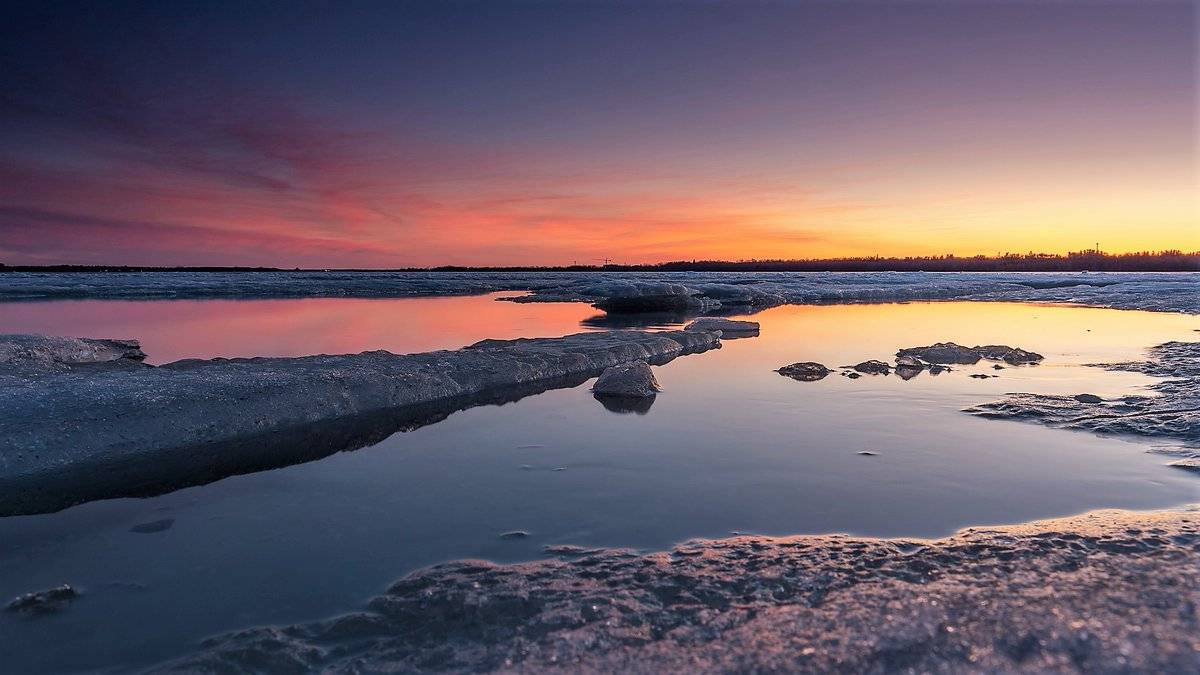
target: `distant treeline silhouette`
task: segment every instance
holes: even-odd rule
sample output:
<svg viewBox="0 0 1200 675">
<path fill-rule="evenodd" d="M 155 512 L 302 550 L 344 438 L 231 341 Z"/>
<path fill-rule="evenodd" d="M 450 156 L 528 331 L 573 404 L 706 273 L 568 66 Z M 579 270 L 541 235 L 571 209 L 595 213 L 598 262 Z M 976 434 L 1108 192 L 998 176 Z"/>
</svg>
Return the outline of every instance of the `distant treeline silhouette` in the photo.
<svg viewBox="0 0 1200 675">
<path fill-rule="evenodd" d="M 706 260 L 674 261 L 652 264 L 588 266 L 580 265 L 557 267 L 466 267 L 444 266 L 433 269 L 448 271 L 511 271 L 524 270 L 569 271 L 787 271 L 807 272 L 828 271 L 864 272 L 881 271 L 968 271 L 989 272 L 1047 271 L 1200 271 L 1200 251 L 1186 252 L 1175 250 L 1113 254 L 1090 250 L 1063 255 L 1039 253 L 1009 253 L 998 256 L 940 256 L 888 257 L 880 256 L 810 259 L 744 260 L 736 261 Z"/>
<path fill-rule="evenodd" d="M 1096 250 L 1085 250 L 1064 255 L 1039 253 L 1008 253 L 997 256 L 956 256 L 951 254 L 939 256 L 886 257 L 880 256 L 815 259 L 782 259 L 725 261 L 719 260 L 674 261 L 650 264 L 622 264 L 551 266 L 444 266 L 420 268 L 338 268 L 323 271 L 564 271 L 662 272 L 685 271 L 784 271 L 808 272 L 831 271 L 860 272 L 891 271 L 965 272 L 1027 272 L 1131 271 L 1161 272 L 1200 271 L 1200 251 L 1187 252 L 1172 250 L 1111 254 Z M 6 266 L 0 262 L 0 272 L 85 272 L 196 271 L 242 272 L 291 271 L 272 267 L 186 267 L 66 265 L 34 266 Z M 322 271 L 310 268 L 302 271 Z"/>
</svg>

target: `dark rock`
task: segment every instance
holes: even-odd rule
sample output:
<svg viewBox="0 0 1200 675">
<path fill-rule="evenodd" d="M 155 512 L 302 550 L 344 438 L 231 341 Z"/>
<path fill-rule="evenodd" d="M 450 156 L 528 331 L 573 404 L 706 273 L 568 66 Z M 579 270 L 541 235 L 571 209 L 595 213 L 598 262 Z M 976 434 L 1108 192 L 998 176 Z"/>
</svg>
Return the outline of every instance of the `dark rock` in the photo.
<svg viewBox="0 0 1200 675">
<path fill-rule="evenodd" d="M 857 379 L 863 376 L 859 372 L 855 372 L 842 373 L 850 379 Z"/>
<path fill-rule="evenodd" d="M 41 591 L 28 593 L 17 597 L 6 605 L 6 611 L 30 614 L 43 614 L 61 611 L 72 601 L 79 597 L 79 593 L 71 586 L 66 583 L 57 587 Z"/>
<path fill-rule="evenodd" d="M 927 363 L 950 364 L 960 364 L 969 365 L 978 362 L 981 357 L 976 348 L 970 348 L 951 342 L 945 342 L 923 347 L 917 347 L 902 349 L 897 353 L 897 357 L 910 356 L 918 358 Z"/>
<path fill-rule="evenodd" d="M 501 539 L 522 539 L 530 536 L 529 532 L 521 530 L 514 530 L 512 531 L 504 532 L 499 535 Z"/>
<path fill-rule="evenodd" d="M 1001 357 L 1002 360 L 1011 365 L 1022 365 L 1038 363 L 1044 359 L 1042 355 L 1019 348 L 1013 348 Z"/>
<path fill-rule="evenodd" d="M 1097 395 L 1085 393 L 1083 394 L 1079 394 L 1073 397 L 1077 401 L 1082 403 L 1093 404 L 1103 403 L 1103 399 Z"/>
<path fill-rule="evenodd" d="M 999 364 L 995 364 L 991 367 L 996 370 L 1000 370 L 1005 369 L 1005 366 Z"/>
<path fill-rule="evenodd" d="M 877 456 L 878 454 L 877 452 L 865 450 L 864 451 L 860 451 L 856 454 L 866 456 Z"/>
<path fill-rule="evenodd" d="M 853 366 L 853 370 L 863 374 L 880 375 L 887 375 L 891 369 L 887 363 L 879 360 L 868 360 L 859 363 Z"/>
<path fill-rule="evenodd" d="M 968 376 L 976 379 L 986 379 L 996 377 L 991 375 L 985 374 L 972 374 Z"/>
<path fill-rule="evenodd" d="M 799 381 L 815 381 L 825 378 L 831 371 L 824 365 L 814 362 L 798 362 L 782 367 L 775 372 Z"/>
</svg>

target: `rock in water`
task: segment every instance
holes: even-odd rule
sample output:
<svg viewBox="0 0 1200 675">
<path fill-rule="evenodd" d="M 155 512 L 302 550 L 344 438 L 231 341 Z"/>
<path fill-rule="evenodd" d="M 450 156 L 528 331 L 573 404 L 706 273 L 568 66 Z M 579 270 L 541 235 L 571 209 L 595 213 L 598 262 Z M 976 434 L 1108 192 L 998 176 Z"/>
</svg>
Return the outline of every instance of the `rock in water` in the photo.
<svg viewBox="0 0 1200 675">
<path fill-rule="evenodd" d="M 1033 364 L 1042 361 L 1044 357 L 1042 355 L 1019 348 L 1013 348 L 1000 358 L 1011 365 L 1018 365 Z"/>
<path fill-rule="evenodd" d="M 19 596 L 6 605 L 6 611 L 33 614 L 42 614 L 60 611 L 65 608 L 67 604 L 79 596 L 78 592 L 68 584 L 64 584 L 57 587 L 41 591 L 33 592 Z"/>
<path fill-rule="evenodd" d="M 641 397 L 654 397 L 661 388 L 648 364 L 643 359 L 633 362 L 609 367 L 600 375 L 592 389 L 593 393 L 599 396 Z"/>
<path fill-rule="evenodd" d="M 968 347 L 951 342 L 943 342 L 928 346 L 901 349 L 897 353 L 897 357 L 913 357 L 930 364 L 961 364 L 968 365 L 977 363 L 980 359 L 1001 360 L 1013 365 L 1022 365 L 1040 362 L 1044 357 L 1039 354 L 1022 349 L 1003 345 L 988 345 Z"/>
<path fill-rule="evenodd" d="M 891 369 L 889 365 L 882 361 L 873 359 L 861 362 L 853 366 L 853 370 L 865 374 L 877 375 L 878 374 L 887 375 Z"/>
<path fill-rule="evenodd" d="M 1012 365 L 1025 365 L 1039 362 L 1045 359 L 1042 355 L 1019 348 L 1002 345 L 984 345 L 975 348 L 983 358 L 991 360 L 1001 360 Z"/>
<path fill-rule="evenodd" d="M 734 320 L 716 317 L 702 317 L 688 324 L 683 330 L 688 331 L 711 331 L 720 332 L 723 337 L 738 337 L 752 335 L 758 335 L 760 328 L 760 324 L 754 321 Z"/>
<path fill-rule="evenodd" d="M 930 346 L 901 349 L 897 354 L 898 357 L 915 357 L 927 363 L 948 364 L 960 364 L 969 365 L 978 362 L 981 356 L 976 349 L 967 347 L 951 342 L 935 343 Z"/>
<path fill-rule="evenodd" d="M 903 380 L 909 380 L 915 377 L 919 374 L 926 368 L 926 364 L 916 357 L 909 355 L 901 355 L 896 358 L 895 374 Z"/>
<path fill-rule="evenodd" d="M 1093 404 L 1103 403 L 1103 399 L 1097 395 L 1085 393 L 1074 396 L 1074 399 L 1082 403 Z"/>
<path fill-rule="evenodd" d="M 813 362 L 798 362 L 782 367 L 775 372 L 799 381 L 815 381 L 825 378 L 831 371 L 825 366 L 819 363 Z"/>
</svg>

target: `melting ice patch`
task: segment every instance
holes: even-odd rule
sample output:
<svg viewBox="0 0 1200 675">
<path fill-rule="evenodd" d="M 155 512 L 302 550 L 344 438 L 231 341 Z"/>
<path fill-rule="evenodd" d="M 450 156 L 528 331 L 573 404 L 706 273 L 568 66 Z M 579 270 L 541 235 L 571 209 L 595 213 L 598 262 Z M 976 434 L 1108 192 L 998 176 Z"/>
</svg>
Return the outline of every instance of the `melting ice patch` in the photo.
<svg viewBox="0 0 1200 675">
<path fill-rule="evenodd" d="M 967 412 L 989 418 L 1030 420 L 1062 428 L 1090 430 L 1095 432 L 1131 434 L 1182 441 L 1186 455 L 1200 453 L 1200 342 L 1168 342 L 1149 349 L 1148 361 L 1092 365 L 1106 369 L 1139 372 L 1164 379 L 1148 387 L 1154 395 L 1130 395 L 1113 399 L 1106 399 L 1087 393 L 1072 395 L 1014 394 L 1002 400 L 968 408 Z"/>
</svg>

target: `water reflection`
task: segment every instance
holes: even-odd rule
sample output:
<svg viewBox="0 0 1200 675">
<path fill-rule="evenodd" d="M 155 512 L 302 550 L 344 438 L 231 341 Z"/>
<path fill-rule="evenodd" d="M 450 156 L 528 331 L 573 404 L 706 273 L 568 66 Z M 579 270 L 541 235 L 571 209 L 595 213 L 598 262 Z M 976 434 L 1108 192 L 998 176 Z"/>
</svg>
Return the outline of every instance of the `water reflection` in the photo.
<svg viewBox="0 0 1200 675">
<path fill-rule="evenodd" d="M 563 335 L 574 332 L 595 310 L 581 303 L 520 304 L 494 301 L 508 292 L 475 296 L 383 299 L 319 298 L 275 300 L 218 300 L 128 301 L 80 300 L 0 304 L 0 331 L 7 333 L 38 333 L 67 336 L 137 338 L 148 356 L 147 362 L 157 365 L 185 358 L 272 356 L 298 356 L 314 354 L 340 354 L 382 349 L 401 354 L 458 348 L 487 338 L 506 339 Z"/>
<path fill-rule="evenodd" d="M 1167 340 L 1195 340 L 1196 317 L 1015 304 L 916 303 L 891 305 L 777 307 L 752 317 L 763 324 L 760 338 L 730 341 L 720 350 L 672 361 L 655 372 L 664 389 L 653 402 L 653 414 L 615 414 L 596 401 L 585 382 L 497 406 L 479 405 L 401 434 L 370 423 L 343 431 L 346 445 L 364 448 L 274 470 L 245 474 L 148 498 L 95 501 L 51 514 L 0 519 L 0 598 L 67 582 L 85 589 L 84 598 L 61 615 L 25 622 L 0 613 L 0 653 L 9 672 L 132 669 L 188 651 L 206 635 L 247 626 L 314 620 L 353 608 L 413 568 L 461 557 L 510 561 L 539 558 L 548 543 L 661 549 L 686 538 L 727 536 L 731 531 L 783 534 L 843 531 L 869 535 L 938 536 L 961 526 L 1020 521 L 1106 507 L 1146 509 L 1197 501 L 1200 480 L 1165 465 L 1170 459 L 1144 452 L 1149 444 L 967 416 L 962 409 L 1017 391 L 1119 396 L 1152 381 L 1144 375 L 1101 371 L 1080 364 L 1138 359 L 1143 348 Z M 341 336 L 337 322 L 296 338 L 344 352 L 378 347 L 414 352 L 424 345 L 510 335 L 522 325 L 545 336 L 572 333 L 595 311 L 583 305 L 521 305 L 478 298 L 444 298 L 463 312 L 444 333 L 418 315 L 372 316 L 371 326 L 420 326 L 414 330 Z M 897 349 L 949 340 L 968 345 L 1004 343 L 1039 351 L 1047 360 L 1036 368 L 959 367 L 935 377 L 832 377 L 800 384 L 773 371 L 798 360 L 840 365 L 873 358 L 891 362 Z M 248 324 L 266 328 L 261 345 L 244 333 L 236 341 L 256 353 L 278 348 L 281 333 L 261 304 L 260 315 Z M 216 328 L 194 320 L 194 349 L 231 348 L 216 334 L 230 325 L 215 318 Z M 163 324 L 148 311 L 145 324 L 110 324 L 110 335 L 146 335 L 145 327 Z M 171 528 L 150 534 L 130 533 L 131 527 L 172 518 Z M 415 306 L 360 301 L 374 313 Z M 143 303 L 182 320 L 188 315 L 163 303 Z M 499 537 L 513 529 L 530 533 L 520 540 Z"/>
<path fill-rule="evenodd" d="M 644 415 L 648 413 L 657 397 L 647 397 L 625 396 L 593 394 L 594 396 L 603 406 L 608 411 L 619 414 L 635 413 L 639 415 Z"/>
</svg>

